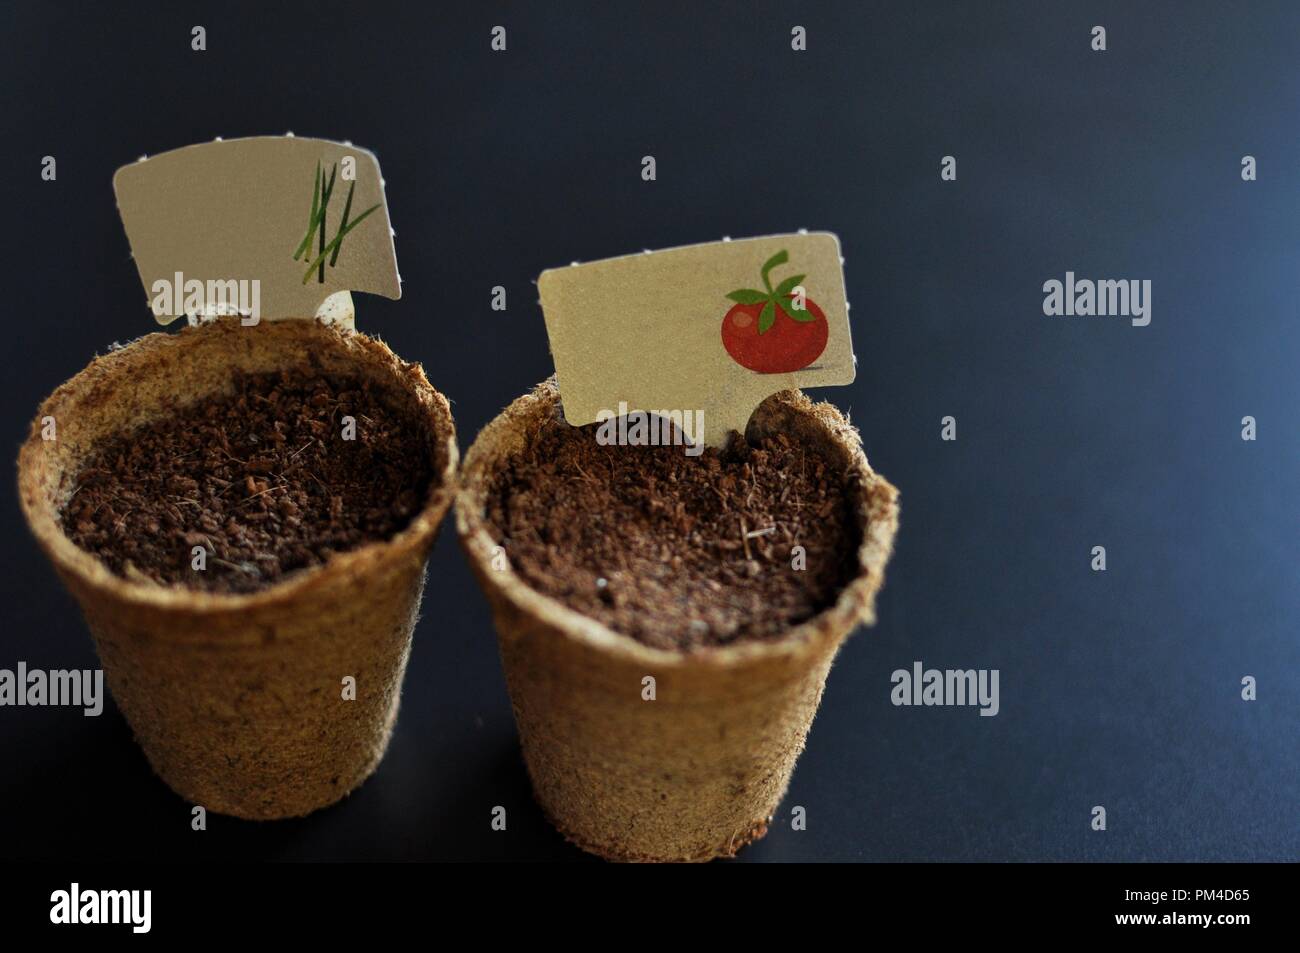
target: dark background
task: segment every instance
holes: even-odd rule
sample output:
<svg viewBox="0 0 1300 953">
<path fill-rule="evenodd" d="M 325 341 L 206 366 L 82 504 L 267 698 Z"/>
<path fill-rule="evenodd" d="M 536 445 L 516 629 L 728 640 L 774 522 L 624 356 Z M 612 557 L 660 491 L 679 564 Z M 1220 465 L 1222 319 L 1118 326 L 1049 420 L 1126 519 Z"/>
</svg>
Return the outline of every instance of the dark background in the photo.
<svg viewBox="0 0 1300 953">
<path fill-rule="evenodd" d="M 719 238 L 825 228 L 841 235 L 859 364 L 856 384 L 820 394 L 851 412 L 873 464 L 902 490 L 902 525 L 875 629 L 855 634 L 841 654 L 776 826 L 743 860 L 1300 859 L 1300 634 L 1297 254 L 1300 250 L 1300 12 L 1294 4 L 697 4 L 519 3 L 390 11 L 368 2 L 331 7 L 5 4 L 0 16 L 6 338 L 1 380 L 3 439 L 14 455 L 39 400 L 110 344 L 154 330 L 110 190 L 113 171 L 138 157 L 213 138 L 293 132 L 356 141 L 381 159 L 406 295 L 399 303 L 358 295 L 358 327 L 381 335 L 452 399 L 463 448 L 498 410 L 553 370 L 532 280 L 545 267 Z M 207 833 L 191 832 L 189 807 L 153 776 L 116 709 L 91 719 L 74 709 L 0 709 L 0 856 L 42 858 L 521 859 L 582 857 L 548 827 L 530 799 L 485 603 L 446 524 L 434 552 L 395 738 L 379 772 L 344 803 L 301 821 L 255 824 L 211 816 Z M 11 482 L 0 507 L 5 545 L 0 584 L 0 667 L 96 667 L 83 619 L 25 530 Z M 928 666 L 1000 669 L 1001 714 L 981 719 L 973 708 L 893 708 L 889 674 L 920 659 Z M 1152 279 L 1153 322 L 1043 316 L 1041 283 L 1069 270 L 1083 277 Z M 508 27 L 508 53 L 490 52 L 489 29 Z M 1089 571 L 1091 546 L 1107 546 L 1108 572 Z M 808 809 L 806 833 L 783 822 L 794 804 Z M 1259 182 L 1240 180 L 1242 155 L 1258 157 Z M 490 831 L 489 810 L 508 807 L 509 832 Z M 1089 50 L 1092 25 L 1108 28 L 1108 52 Z M 491 286 L 508 288 L 509 311 L 490 311 Z M 808 28 L 808 52 L 790 51 L 792 25 Z M 957 156 L 958 181 L 940 181 L 941 156 Z M 1258 677 L 1259 701 L 1240 700 L 1241 677 Z M 958 418 L 958 442 L 940 441 L 942 416 Z M 1089 829 L 1092 805 L 1108 808 L 1108 831 Z M 192 25 L 207 27 L 208 51 L 190 51 Z M 657 156 L 658 181 L 640 180 L 642 155 Z M 40 181 L 43 155 L 57 156 L 57 182 Z M 1239 439 L 1245 414 L 1259 420 L 1258 442 Z"/>
</svg>

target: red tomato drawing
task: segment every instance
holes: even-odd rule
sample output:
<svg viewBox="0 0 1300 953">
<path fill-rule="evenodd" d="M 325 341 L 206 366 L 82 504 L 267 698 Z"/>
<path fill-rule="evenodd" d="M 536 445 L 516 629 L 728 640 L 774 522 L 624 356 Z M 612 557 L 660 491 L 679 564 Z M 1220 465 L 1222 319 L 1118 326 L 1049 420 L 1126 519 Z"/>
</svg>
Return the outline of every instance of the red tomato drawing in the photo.
<svg viewBox="0 0 1300 953">
<path fill-rule="evenodd" d="M 824 350 L 828 339 L 828 323 L 820 307 L 813 300 L 805 298 L 804 309 L 794 307 L 794 290 L 806 276 L 801 274 L 789 277 L 773 288 L 769 276 L 771 269 L 788 261 L 788 253 L 783 250 L 772 257 L 762 266 L 761 275 L 765 290 L 739 289 L 725 296 L 735 302 L 723 319 L 721 334 L 724 347 L 737 363 L 758 373 L 788 373 L 806 368 L 816 360 Z"/>
</svg>

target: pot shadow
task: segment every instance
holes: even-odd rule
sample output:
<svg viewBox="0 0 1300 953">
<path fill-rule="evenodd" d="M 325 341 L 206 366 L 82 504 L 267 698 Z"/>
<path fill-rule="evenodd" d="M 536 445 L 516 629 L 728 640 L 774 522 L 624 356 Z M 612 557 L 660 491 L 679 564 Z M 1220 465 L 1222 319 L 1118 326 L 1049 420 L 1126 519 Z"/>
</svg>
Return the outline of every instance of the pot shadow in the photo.
<svg viewBox="0 0 1300 953">
<path fill-rule="evenodd" d="M 31 708 L 14 710 L 24 723 L 14 739 L 22 743 L 0 788 L 0 816 L 6 820 L 0 856 L 15 860 L 98 860 L 167 862 L 368 860 L 405 859 L 401 846 L 412 842 L 410 830 L 394 822 L 386 798 L 384 768 L 401 768 L 386 757 L 378 772 L 342 801 L 304 817 L 267 821 L 247 820 L 207 811 L 204 830 L 193 829 L 194 805 L 176 794 L 156 775 L 109 693 L 101 716 L 89 718 L 69 709 Z"/>
<path fill-rule="evenodd" d="M 0 797 L 0 815 L 8 820 L 2 853 L 6 858 L 41 861 L 95 860 L 177 862 L 275 857 L 288 851 L 306 836 L 308 818 L 273 823 L 253 822 L 207 813 L 205 831 L 192 828 L 194 806 L 171 791 L 152 769 L 110 696 L 101 715 L 90 719 L 63 709 L 34 709 L 24 732 L 28 740 L 6 777 Z"/>
<path fill-rule="evenodd" d="M 29 709 L 25 735 L 32 739 L 0 789 L 0 817 L 7 819 L 0 856 L 12 861 L 144 861 L 161 862 L 366 860 L 516 862 L 601 862 L 563 839 L 536 804 L 512 721 L 497 731 L 461 739 L 432 759 L 456 769 L 448 774 L 395 745 L 376 774 L 343 801 L 303 818 L 254 822 L 208 812 L 205 831 L 192 829 L 193 805 L 170 790 L 152 770 L 123 717 L 110 700 L 99 718 L 74 717 L 65 709 Z M 768 860 L 783 854 L 771 831 L 767 837 L 741 851 L 738 860 Z M 505 808 L 506 830 L 493 829 L 495 809 Z M 418 737 L 409 741 L 427 754 Z"/>
<path fill-rule="evenodd" d="M 422 819 L 421 827 L 428 827 L 426 853 L 439 859 L 490 862 L 522 861 L 563 862 L 599 861 L 566 841 L 550 823 L 536 803 L 513 724 L 489 741 L 480 738 L 453 755 L 460 781 L 434 813 Z M 493 819 L 500 816 L 499 808 L 504 808 L 505 830 L 494 829 Z"/>
<path fill-rule="evenodd" d="M 147 861 L 161 863 L 229 861 L 597 861 L 562 838 L 535 803 L 512 719 L 508 714 L 477 731 L 451 733 L 441 741 L 407 721 L 407 731 L 399 730 L 376 773 L 345 799 L 306 817 L 273 821 L 250 821 L 208 812 L 205 831 L 192 829 L 194 805 L 174 793 L 154 772 L 109 694 L 101 716 L 91 718 L 65 708 L 28 708 L 9 711 L 10 742 L 19 742 L 0 786 L 1 858 L 32 861 Z M 494 809 L 505 808 L 506 830 L 493 829 Z"/>
</svg>

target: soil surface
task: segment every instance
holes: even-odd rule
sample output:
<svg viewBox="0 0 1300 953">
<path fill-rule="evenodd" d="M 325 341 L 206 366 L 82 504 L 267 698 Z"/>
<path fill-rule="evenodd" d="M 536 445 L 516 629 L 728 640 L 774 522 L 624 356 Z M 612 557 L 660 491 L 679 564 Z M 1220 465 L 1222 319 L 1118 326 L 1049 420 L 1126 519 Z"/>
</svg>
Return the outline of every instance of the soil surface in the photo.
<svg viewBox="0 0 1300 953">
<path fill-rule="evenodd" d="M 596 441 L 596 425 L 575 428 L 555 418 L 490 490 L 486 515 L 512 566 L 535 589 L 598 621 L 651 647 L 686 651 L 744 640 L 772 640 L 831 605 L 855 572 L 860 533 L 843 479 L 823 456 L 780 435 L 751 446 L 736 437 L 724 452 L 709 447 L 698 457 L 688 457 L 681 446 L 604 446 Z M 805 568 L 796 570 L 796 547 L 803 547 Z"/>
<path fill-rule="evenodd" d="M 198 404 L 106 442 L 86 463 L 62 515 L 65 532 L 78 545 L 96 555 L 119 575 L 217 592 L 244 593 L 270 586 L 292 572 L 324 563 L 332 554 L 388 538 L 407 526 L 425 504 L 435 472 L 436 454 L 417 423 L 388 407 L 371 383 L 287 373 L 236 377 L 234 394 Z M 355 419 L 355 439 L 346 439 L 344 416 Z M 194 547 L 203 547 L 205 568 L 196 570 Z"/>
</svg>

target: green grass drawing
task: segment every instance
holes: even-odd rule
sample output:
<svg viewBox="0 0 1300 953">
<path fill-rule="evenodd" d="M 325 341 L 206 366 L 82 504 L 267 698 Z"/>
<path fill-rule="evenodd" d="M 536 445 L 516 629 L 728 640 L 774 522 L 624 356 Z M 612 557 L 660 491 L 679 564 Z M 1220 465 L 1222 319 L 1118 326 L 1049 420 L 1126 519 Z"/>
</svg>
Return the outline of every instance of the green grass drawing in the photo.
<svg viewBox="0 0 1300 953">
<path fill-rule="evenodd" d="M 313 271 L 318 273 L 318 282 L 323 283 L 325 278 L 326 257 L 330 267 L 335 267 L 344 237 L 383 203 L 376 204 L 364 211 L 354 219 L 350 219 L 355 183 L 350 184 L 337 233 L 332 240 L 326 243 L 326 219 L 328 206 L 334 191 L 337 171 L 337 162 L 333 166 L 327 183 L 324 178 L 321 164 L 318 159 L 312 193 L 312 205 L 306 234 L 292 257 L 296 262 L 309 251 L 313 238 L 318 238 L 319 252 L 307 268 L 303 276 L 302 283 L 307 284 Z"/>
</svg>

